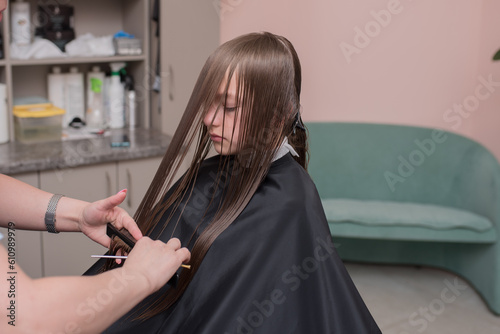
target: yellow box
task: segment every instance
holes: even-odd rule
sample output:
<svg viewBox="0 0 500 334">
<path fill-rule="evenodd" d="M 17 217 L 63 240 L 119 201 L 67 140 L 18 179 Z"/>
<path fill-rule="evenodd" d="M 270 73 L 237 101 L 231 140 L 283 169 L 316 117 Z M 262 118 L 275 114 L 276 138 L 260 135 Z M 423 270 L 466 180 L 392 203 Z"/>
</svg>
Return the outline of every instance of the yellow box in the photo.
<svg viewBox="0 0 500 334">
<path fill-rule="evenodd" d="M 48 102 L 44 104 L 16 105 L 13 111 L 14 116 L 14 127 L 16 140 L 27 143 L 53 141 L 56 140 L 61 140 L 62 132 L 62 121 L 65 110 L 54 106 Z"/>
</svg>

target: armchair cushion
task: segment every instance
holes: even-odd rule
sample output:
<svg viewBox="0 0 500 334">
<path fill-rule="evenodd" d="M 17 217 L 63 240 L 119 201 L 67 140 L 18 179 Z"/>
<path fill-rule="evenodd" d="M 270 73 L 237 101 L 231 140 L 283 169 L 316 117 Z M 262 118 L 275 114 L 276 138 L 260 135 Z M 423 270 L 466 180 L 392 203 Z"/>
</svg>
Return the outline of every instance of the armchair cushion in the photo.
<svg viewBox="0 0 500 334">
<path fill-rule="evenodd" d="M 375 200 L 337 199 L 328 198 L 322 200 L 325 213 L 331 228 L 337 236 L 361 237 L 376 236 L 386 239 L 442 241 L 471 242 L 487 243 L 496 241 L 496 232 L 491 221 L 483 216 L 461 209 L 428 204 L 405 202 L 379 201 Z"/>
<path fill-rule="evenodd" d="M 493 227 L 491 221 L 484 217 L 465 210 L 434 205 L 430 204 L 408 203 L 386 201 L 368 200 L 340 199 L 324 199 L 322 202 L 328 220 L 334 222 L 350 221 L 362 224 L 382 226 L 400 225 L 405 226 L 418 226 L 441 230 L 445 229 L 464 228 L 479 232 L 487 231 Z"/>
</svg>

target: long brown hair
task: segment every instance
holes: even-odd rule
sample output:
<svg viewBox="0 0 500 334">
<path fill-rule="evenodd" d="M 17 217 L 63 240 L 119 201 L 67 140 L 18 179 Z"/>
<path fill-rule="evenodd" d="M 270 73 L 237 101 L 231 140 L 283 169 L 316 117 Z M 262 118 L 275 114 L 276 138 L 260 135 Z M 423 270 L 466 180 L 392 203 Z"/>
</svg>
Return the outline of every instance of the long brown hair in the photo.
<svg viewBox="0 0 500 334">
<path fill-rule="evenodd" d="M 217 112 L 225 112 L 224 108 L 227 91 L 231 78 L 236 77 L 238 109 L 241 118 L 237 153 L 232 157 L 221 155 L 216 184 L 223 183 L 225 193 L 213 218 L 195 241 L 191 251 L 191 270 L 182 270 L 177 288 L 168 290 L 163 298 L 158 298 L 139 315 L 138 319 L 147 319 L 169 308 L 180 298 L 191 281 L 213 242 L 238 216 L 250 200 L 267 173 L 275 153 L 286 136 L 299 155 L 296 159 L 305 169 L 307 164 L 307 136 L 304 127 L 294 127 L 300 107 L 301 69 L 297 54 L 291 43 L 284 37 L 265 32 L 244 35 L 223 44 L 208 58 L 199 76 L 188 104 L 170 145 L 147 192 L 134 216 L 144 234 L 149 235 L 163 217 L 164 224 L 162 230 L 169 224 L 178 224 L 171 218 L 177 210 L 183 210 L 190 199 L 201 162 L 206 158 L 212 145 L 207 128 L 203 122 L 209 108 L 217 105 Z M 187 153 L 187 148 L 195 145 L 194 156 L 189 168 L 166 199 L 166 195 Z M 114 241 L 111 247 L 111 252 L 116 252 L 119 247 Z M 222 98 L 218 94 L 221 84 L 225 86 Z M 301 124 L 300 113 L 297 118 Z M 231 174 L 230 178 L 223 177 Z"/>
</svg>

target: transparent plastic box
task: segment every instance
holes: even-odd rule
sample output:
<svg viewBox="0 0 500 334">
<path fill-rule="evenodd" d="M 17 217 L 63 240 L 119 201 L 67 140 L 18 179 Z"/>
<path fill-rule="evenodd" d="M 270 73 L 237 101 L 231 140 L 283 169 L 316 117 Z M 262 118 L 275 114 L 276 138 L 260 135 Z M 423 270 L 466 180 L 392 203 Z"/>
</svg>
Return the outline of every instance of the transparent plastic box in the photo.
<svg viewBox="0 0 500 334">
<path fill-rule="evenodd" d="M 141 55 L 142 53 L 142 49 L 141 40 L 136 38 L 115 38 L 113 39 L 115 50 L 116 55 Z"/>
<path fill-rule="evenodd" d="M 34 104 L 32 105 L 19 105 L 14 107 L 14 128 L 16 140 L 25 143 L 45 142 L 52 141 L 61 140 L 62 134 L 62 121 L 65 110 L 60 108 L 55 107 L 51 104 Z"/>
</svg>

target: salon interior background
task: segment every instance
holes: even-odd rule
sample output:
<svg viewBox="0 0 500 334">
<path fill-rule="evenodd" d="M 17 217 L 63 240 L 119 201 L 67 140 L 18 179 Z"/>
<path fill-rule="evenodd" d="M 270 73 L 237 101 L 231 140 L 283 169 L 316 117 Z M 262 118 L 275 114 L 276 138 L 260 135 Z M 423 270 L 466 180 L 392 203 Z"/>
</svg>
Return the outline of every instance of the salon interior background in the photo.
<svg viewBox="0 0 500 334">
<path fill-rule="evenodd" d="M 288 37 L 297 49 L 303 66 L 303 87 L 302 100 L 304 121 L 346 121 L 402 124 L 440 128 L 459 133 L 479 141 L 500 158 L 500 62 L 492 62 L 492 57 L 500 47 L 500 2 L 493 0 L 443 0 L 437 1 L 415 0 L 380 0 L 358 1 L 322 0 L 307 1 L 293 0 L 219 0 L 221 43 L 250 31 L 268 30 Z"/>
</svg>

